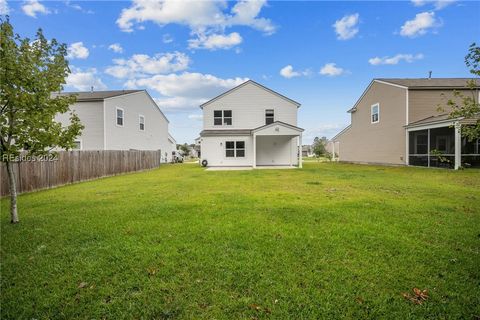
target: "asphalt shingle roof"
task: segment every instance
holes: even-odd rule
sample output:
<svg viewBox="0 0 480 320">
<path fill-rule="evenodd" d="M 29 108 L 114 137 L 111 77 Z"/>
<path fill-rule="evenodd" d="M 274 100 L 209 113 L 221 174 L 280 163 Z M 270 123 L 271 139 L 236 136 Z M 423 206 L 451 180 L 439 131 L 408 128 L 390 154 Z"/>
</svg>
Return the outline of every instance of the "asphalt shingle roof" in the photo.
<svg viewBox="0 0 480 320">
<path fill-rule="evenodd" d="M 390 78 L 381 78 L 377 80 L 403 86 L 414 89 L 431 88 L 463 88 L 467 86 L 467 80 L 475 80 L 478 88 L 480 85 L 480 79 L 472 78 L 418 78 L 412 79 Z"/>
<path fill-rule="evenodd" d="M 68 92 L 54 93 L 54 96 L 61 95 L 76 95 L 77 97 L 77 101 L 98 101 L 110 98 L 127 94 L 139 92 L 144 90 L 112 90 L 110 91 L 96 91 L 90 92 L 92 91 L 74 92 Z"/>
</svg>

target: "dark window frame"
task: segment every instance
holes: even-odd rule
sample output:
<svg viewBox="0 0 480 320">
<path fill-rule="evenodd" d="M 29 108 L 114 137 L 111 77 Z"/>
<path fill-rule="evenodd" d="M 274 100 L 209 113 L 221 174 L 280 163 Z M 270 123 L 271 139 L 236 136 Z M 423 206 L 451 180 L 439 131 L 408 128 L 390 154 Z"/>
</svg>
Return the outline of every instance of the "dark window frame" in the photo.
<svg viewBox="0 0 480 320">
<path fill-rule="evenodd" d="M 225 157 L 228 158 L 245 158 L 246 152 L 246 144 L 245 140 L 228 140 L 230 141 L 225 141 Z M 241 146 L 243 143 L 243 147 Z"/>
<path fill-rule="evenodd" d="M 273 109 L 266 109 L 265 112 L 265 125 L 271 124 L 271 123 L 275 122 L 275 110 Z"/>
</svg>

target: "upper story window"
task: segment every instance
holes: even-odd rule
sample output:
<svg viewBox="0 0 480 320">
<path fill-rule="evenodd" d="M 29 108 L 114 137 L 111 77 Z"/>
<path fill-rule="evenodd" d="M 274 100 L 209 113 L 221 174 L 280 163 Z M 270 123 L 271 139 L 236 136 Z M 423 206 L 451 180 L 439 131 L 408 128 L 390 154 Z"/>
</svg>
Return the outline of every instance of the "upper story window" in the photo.
<svg viewBox="0 0 480 320">
<path fill-rule="evenodd" d="M 274 110 L 272 109 L 267 109 L 265 112 L 265 123 L 266 125 L 270 124 L 274 122 Z"/>
<path fill-rule="evenodd" d="M 116 122 L 117 126 L 123 126 L 124 122 L 124 110 L 122 108 L 118 108 L 117 106 L 116 111 Z"/>
<path fill-rule="evenodd" d="M 214 110 L 214 125 L 232 125 L 232 110 Z"/>
<path fill-rule="evenodd" d="M 377 103 L 371 106 L 371 123 L 378 123 L 379 121 L 379 103 Z"/>
<path fill-rule="evenodd" d="M 143 115 L 139 115 L 139 130 L 144 131 L 145 129 L 145 117 Z"/>
</svg>

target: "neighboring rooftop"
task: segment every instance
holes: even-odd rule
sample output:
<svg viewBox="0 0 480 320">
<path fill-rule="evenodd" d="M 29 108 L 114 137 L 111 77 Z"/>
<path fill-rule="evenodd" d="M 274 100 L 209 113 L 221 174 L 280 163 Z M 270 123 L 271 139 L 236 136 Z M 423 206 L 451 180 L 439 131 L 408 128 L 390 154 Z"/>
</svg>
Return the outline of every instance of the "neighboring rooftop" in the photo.
<svg viewBox="0 0 480 320">
<path fill-rule="evenodd" d="M 110 91 L 94 91 L 72 92 L 68 92 L 54 93 L 54 95 L 77 95 L 77 101 L 100 101 L 105 99 L 119 96 L 139 92 L 145 90 L 112 90 Z"/>
<path fill-rule="evenodd" d="M 438 88 L 463 88 L 467 87 L 467 81 L 471 80 L 475 80 L 477 87 L 480 87 L 480 79 L 476 78 L 416 78 L 412 79 L 404 78 L 405 79 L 397 78 L 380 78 L 376 80 L 407 87 L 410 89 L 415 89 Z"/>
</svg>

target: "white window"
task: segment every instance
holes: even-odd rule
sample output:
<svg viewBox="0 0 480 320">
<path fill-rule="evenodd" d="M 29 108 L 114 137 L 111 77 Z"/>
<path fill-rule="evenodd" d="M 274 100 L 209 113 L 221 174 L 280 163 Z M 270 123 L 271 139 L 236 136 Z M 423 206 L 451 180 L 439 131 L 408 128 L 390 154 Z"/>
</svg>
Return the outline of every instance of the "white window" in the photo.
<svg viewBox="0 0 480 320">
<path fill-rule="evenodd" d="M 377 103 L 371 106 L 371 123 L 378 123 L 379 121 L 379 103 Z"/>
<path fill-rule="evenodd" d="M 215 126 L 224 125 L 232 125 L 232 110 L 214 110 L 214 124 Z"/>
<path fill-rule="evenodd" d="M 230 158 L 233 157 L 245 157 L 245 141 L 226 141 L 225 144 L 225 152 L 226 157 Z"/>
<path fill-rule="evenodd" d="M 73 146 L 72 150 L 82 150 L 82 141 L 80 140 L 75 140 L 74 143 L 74 148 Z"/>
<path fill-rule="evenodd" d="M 274 122 L 274 110 L 272 109 L 267 109 L 265 112 L 265 123 L 266 125 L 270 124 Z"/>
<path fill-rule="evenodd" d="M 139 115 L 139 130 L 144 131 L 145 129 L 145 117 L 143 115 Z"/>
<path fill-rule="evenodd" d="M 124 110 L 122 108 L 118 108 L 117 106 L 116 111 L 116 125 L 119 126 L 123 126 L 124 124 Z"/>
</svg>

